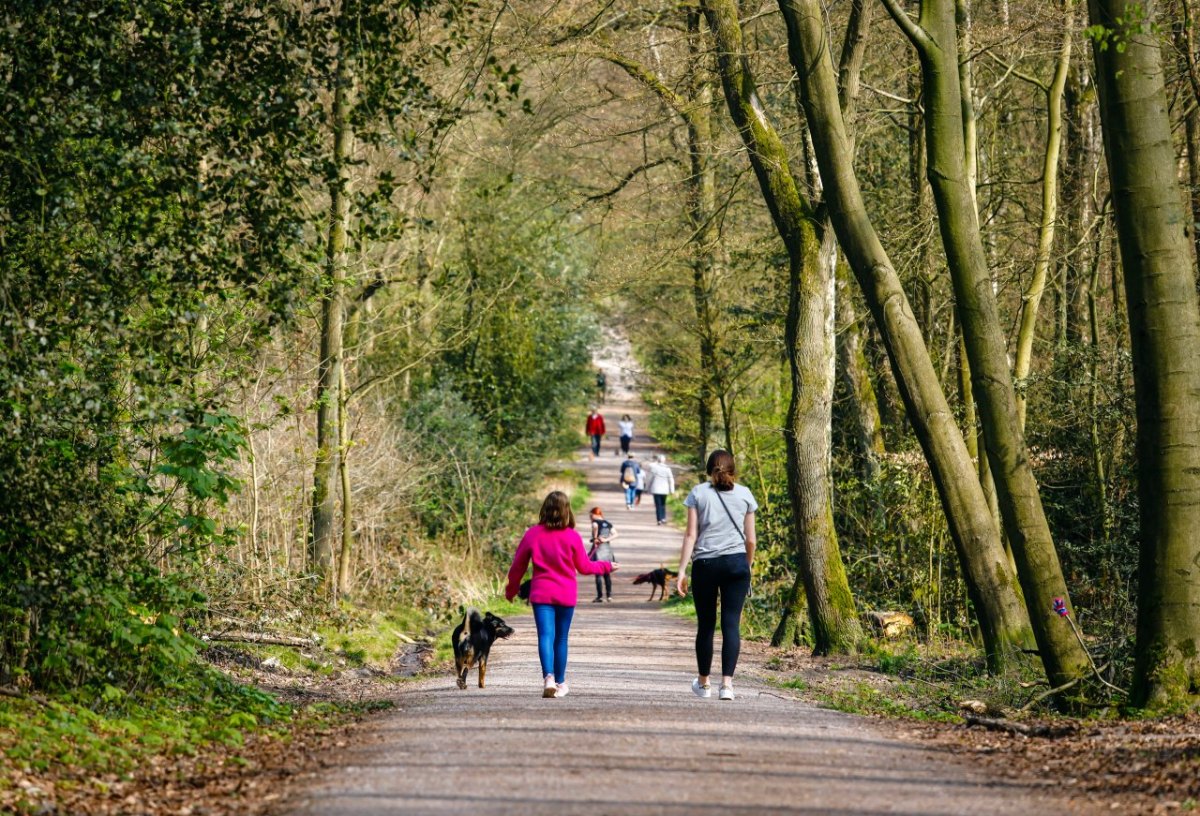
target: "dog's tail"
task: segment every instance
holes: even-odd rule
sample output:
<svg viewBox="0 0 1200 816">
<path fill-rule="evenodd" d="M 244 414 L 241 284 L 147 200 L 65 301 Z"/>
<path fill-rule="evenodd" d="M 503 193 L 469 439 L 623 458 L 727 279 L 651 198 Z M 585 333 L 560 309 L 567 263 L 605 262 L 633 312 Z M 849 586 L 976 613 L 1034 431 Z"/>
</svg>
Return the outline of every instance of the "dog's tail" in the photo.
<svg viewBox="0 0 1200 816">
<path fill-rule="evenodd" d="M 468 640 L 473 632 L 477 630 L 481 617 L 479 611 L 473 607 L 468 607 L 464 613 L 464 618 L 461 630 L 458 637 L 458 642 L 462 642 Z"/>
<path fill-rule="evenodd" d="M 466 638 L 479 631 L 483 618 L 478 609 L 474 607 L 469 607 L 465 613 L 464 621 L 463 638 Z"/>
</svg>

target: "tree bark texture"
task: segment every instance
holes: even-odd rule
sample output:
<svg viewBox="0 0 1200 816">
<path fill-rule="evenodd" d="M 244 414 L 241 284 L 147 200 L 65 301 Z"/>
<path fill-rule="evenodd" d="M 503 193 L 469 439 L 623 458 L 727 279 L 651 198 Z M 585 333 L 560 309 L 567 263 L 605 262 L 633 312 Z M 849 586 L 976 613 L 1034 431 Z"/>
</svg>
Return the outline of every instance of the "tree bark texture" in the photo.
<svg viewBox="0 0 1200 816">
<path fill-rule="evenodd" d="M 802 85 L 805 110 L 812 132 L 832 222 L 849 263 L 856 274 L 884 342 L 909 417 L 930 465 L 983 632 L 990 665 L 997 668 L 1009 652 L 1029 645 L 1029 624 L 1016 584 L 964 442 L 945 397 L 921 333 L 895 271 L 866 212 L 852 164 L 850 147 L 839 108 L 821 7 L 817 0 L 781 0 L 780 7 L 788 28 L 789 53 Z"/>
<path fill-rule="evenodd" d="M 914 21 L 892 0 L 884 0 L 891 14 L 916 48 L 922 67 L 929 176 L 971 370 L 972 382 L 1004 527 L 1015 559 L 1043 665 L 1054 688 L 1090 672 L 1088 657 L 1069 626 L 1053 611 L 1055 598 L 1070 600 L 1025 445 L 1003 333 L 966 168 L 954 0 L 922 0 L 919 21 Z"/>
<path fill-rule="evenodd" d="M 1136 399 L 1138 488 L 1141 531 L 1137 634 L 1133 696 L 1135 704 L 1157 707 L 1195 703 L 1200 694 L 1200 494 L 1200 314 L 1193 275 L 1187 216 L 1180 198 L 1166 99 L 1161 52 L 1153 28 L 1157 2 L 1120 0 L 1089 0 L 1090 23 L 1105 30 L 1093 43 L 1102 125 L 1124 275 Z"/>
<path fill-rule="evenodd" d="M 338 62 L 333 110 L 334 149 L 333 154 L 334 177 L 330 181 L 330 219 L 323 290 L 321 294 L 322 317 L 316 400 L 317 416 L 317 445 L 314 469 L 310 563 L 326 589 L 331 589 L 334 578 L 334 554 L 336 503 L 335 479 L 338 455 L 338 419 L 341 402 L 340 390 L 343 349 L 343 291 L 346 272 L 346 248 L 350 203 L 348 188 L 350 172 L 349 161 L 353 136 L 350 122 L 352 72 L 347 59 L 343 56 Z"/>
<path fill-rule="evenodd" d="M 816 654 L 843 653 L 855 650 L 862 634 L 833 526 L 830 471 L 830 433 L 833 387 L 833 264 L 822 263 L 819 225 L 810 205 L 802 197 L 781 139 L 765 114 L 743 45 L 742 32 L 734 0 L 704 0 L 702 6 L 716 45 L 718 69 L 730 113 L 742 139 L 769 210 L 789 255 L 789 299 L 785 338 L 792 388 L 786 431 L 789 489 Z"/>
</svg>

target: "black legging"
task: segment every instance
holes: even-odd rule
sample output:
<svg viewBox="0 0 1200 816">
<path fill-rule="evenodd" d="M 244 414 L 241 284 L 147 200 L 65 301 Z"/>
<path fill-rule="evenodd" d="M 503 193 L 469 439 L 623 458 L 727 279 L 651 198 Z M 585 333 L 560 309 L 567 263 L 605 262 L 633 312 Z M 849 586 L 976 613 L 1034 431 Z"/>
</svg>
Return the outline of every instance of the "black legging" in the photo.
<svg viewBox="0 0 1200 816">
<path fill-rule="evenodd" d="M 597 598 L 603 597 L 607 595 L 610 599 L 612 595 L 612 581 L 611 574 L 607 573 L 595 576 L 597 594 Z M 606 593 L 601 590 L 606 590 Z"/>
<path fill-rule="evenodd" d="M 733 676 L 740 652 L 740 620 L 743 607 L 750 588 L 750 569 L 744 552 L 694 561 L 692 567 L 692 591 L 698 624 L 695 643 L 698 671 L 701 676 L 708 676 L 711 672 L 713 653 L 713 640 L 716 626 L 718 593 L 720 597 L 722 638 L 722 676 Z"/>
</svg>

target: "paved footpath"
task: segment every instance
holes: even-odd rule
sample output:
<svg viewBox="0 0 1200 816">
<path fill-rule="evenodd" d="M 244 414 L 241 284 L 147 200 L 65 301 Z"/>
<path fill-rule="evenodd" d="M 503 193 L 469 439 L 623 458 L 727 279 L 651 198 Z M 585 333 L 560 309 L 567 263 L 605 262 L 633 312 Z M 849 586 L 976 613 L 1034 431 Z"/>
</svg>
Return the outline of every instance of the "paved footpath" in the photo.
<svg viewBox="0 0 1200 816">
<path fill-rule="evenodd" d="M 1049 790 L 988 778 L 983 770 L 946 754 L 885 737 L 868 719 L 816 708 L 740 675 L 733 702 L 697 699 L 688 688 L 694 674 L 693 625 L 647 602 L 648 589 L 630 584 L 633 576 L 678 558 L 680 530 L 655 526 L 652 501 L 626 512 L 617 481 L 616 418 L 626 411 L 638 421 L 634 450 L 640 457 L 655 452 L 644 437 L 645 417 L 630 387 L 630 375 L 613 360 L 602 360 L 613 386 L 603 413 L 614 434 L 597 462 L 580 453 L 595 504 L 601 505 L 620 533 L 614 548 L 622 569 L 614 575 L 614 604 L 593 604 L 594 578 L 582 577 L 571 639 L 569 697 L 543 700 L 532 617 L 510 619 L 518 634 L 493 650 L 486 690 L 478 690 L 473 672 L 466 692 L 456 688 L 451 673 L 406 687 L 396 710 L 380 721 L 373 744 L 347 748 L 324 775 L 291 802 L 295 816 L 386 814 L 661 815 L 730 814 L 1031 814 L 1071 810 Z"/>
</svg>

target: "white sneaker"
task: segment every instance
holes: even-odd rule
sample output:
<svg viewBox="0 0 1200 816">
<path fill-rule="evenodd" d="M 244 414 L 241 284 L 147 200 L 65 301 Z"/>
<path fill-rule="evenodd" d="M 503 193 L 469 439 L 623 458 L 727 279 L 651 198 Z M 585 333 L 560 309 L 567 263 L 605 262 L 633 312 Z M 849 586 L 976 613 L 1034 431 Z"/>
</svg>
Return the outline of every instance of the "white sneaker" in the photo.
<svg viewBox="0 0 1200 816">
<path fill-rule="evenodd" d="M 558 688 L 554 680 L 553 674 L 546 674 L 544 681 L 543 698 L 552 698 L 557 696 Z"/>
<path fill-rule="evenodd" d="M 728 686 L 720 686 L 718 696 L 720 700 L 727 700 L 731 701 L 735 699 L 735 696 L 732 688 Z"/>
<path fill-rule="evenodd" d="M 565 697 L 569 692 L 569 687 L 567 681 L 564 680 L 564 682 L 557 685 L 556 691 L 553 697 L 560 698 Z"/>
<path fill-rule="evenodd" d="M 693 693 L 699 697 L 707 699 L 711 697 L 711 687 L 707 684 L 702 685 L 697 677 L 692 682 L 691 686 Z"/>
</svg>

